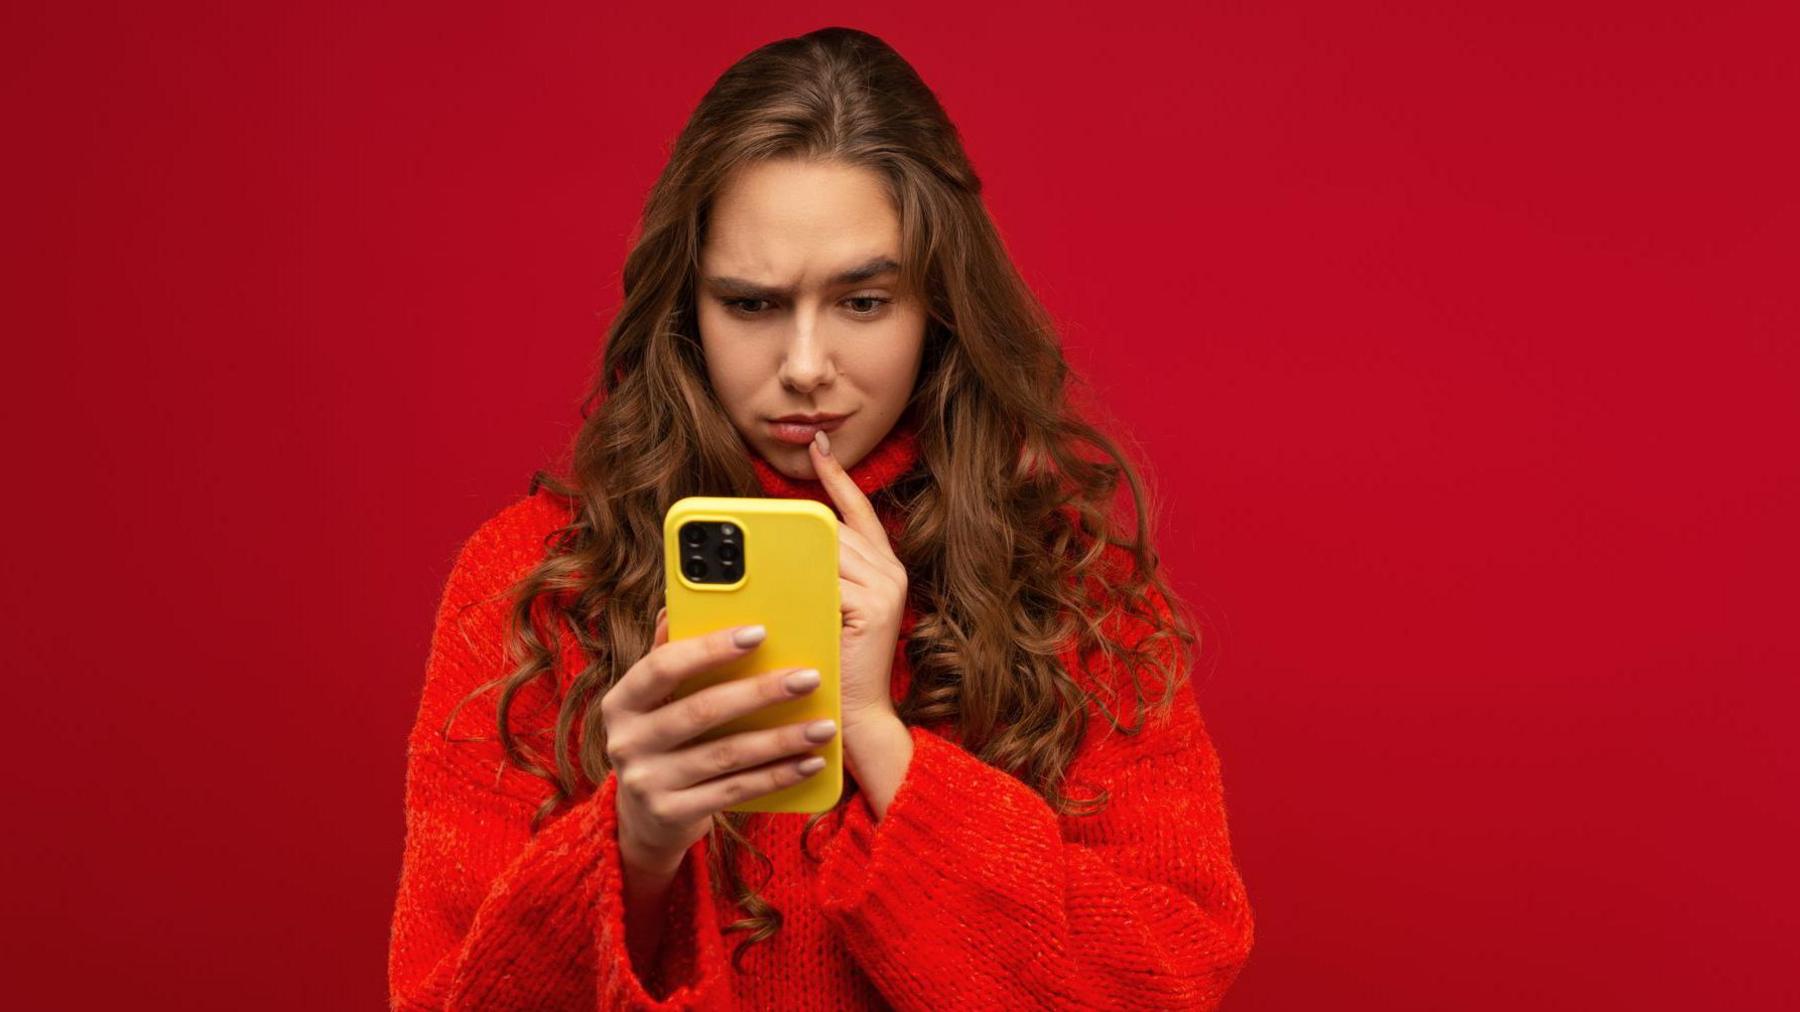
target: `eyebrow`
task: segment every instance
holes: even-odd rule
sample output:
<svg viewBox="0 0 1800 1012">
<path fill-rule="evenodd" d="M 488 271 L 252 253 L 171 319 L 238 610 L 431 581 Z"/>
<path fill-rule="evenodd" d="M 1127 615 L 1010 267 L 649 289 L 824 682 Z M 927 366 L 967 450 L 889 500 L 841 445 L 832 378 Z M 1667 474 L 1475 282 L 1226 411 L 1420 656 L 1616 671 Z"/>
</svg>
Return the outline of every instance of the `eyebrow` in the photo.
<svg viewBox="0 0 1800 1012">
<path fill-rule="evenodd" d="M 712 276 L 704 279 L 706 284 L 716 292 L 733 297 L 761 299 L 792 296 L 794 287 L 776 287 L 734 277 Z M 893 259 L 886 256 L 879 256 L 859 265 L 846 269 L 828 280 L 827 285 L 834 286 L 857 284 L 898 272 L 901 266 Z"/>
</svg>

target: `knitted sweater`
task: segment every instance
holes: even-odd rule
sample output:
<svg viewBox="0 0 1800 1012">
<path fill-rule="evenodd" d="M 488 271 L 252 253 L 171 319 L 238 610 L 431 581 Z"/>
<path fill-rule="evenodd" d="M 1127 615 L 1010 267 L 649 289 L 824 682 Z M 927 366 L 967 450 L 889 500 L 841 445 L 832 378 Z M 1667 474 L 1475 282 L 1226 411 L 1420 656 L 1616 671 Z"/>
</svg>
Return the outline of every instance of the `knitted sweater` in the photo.
<svg viewBox="0 0 1800 1012">
<path fill-rule="evenodd" d="M 1086 735 L 1067 775 L 1068 794 L 1083 798 L 1104 787 L 1111 801 L 1096 815 L 1061 817 L 1027 784 L 964 751 L 952 726 L 911 726 L 914 756 L 884 816 L 878 820 L 861 792 L 814 827 L 804 856 L 798 839 L 806 813 L 759 813 L 745 827 L 772 870 L 740 851 L 740 876 L 783 914 L 779 931 L 747 949 L 739 971 L 729 959 L 741 933 L 722 930 L 747 914 L 734 900 L 713 896 L 704 837 L 690 848 L 672 885 L 658 964 L 639 973 L 627 951 L 614 776 L 559 810 L 532 836 L 527 823 L 550 787 L 501 761 L 492 692 L 461 709 L 450 734 L 483 742 L 446 744 L 439 733 L 456 702 L 506 670 L 501 651 L 509 585 L 543 557 L 546 534 L 569 521 L 569 504 L 541 489 L 483 522 L 458 552 L 438 609 L 417 718 L 407 744 L 404 856 L 389 940 L 389 1004 L 396 1009 L 962 1009 L 1215 1008 L 1252 946 L 1252 913 L 1231 854 L 1217 758 L 1191 692 L 1181 692 L 1171 721 L 1153 720 L 1137 736 L 1119 735 L 1091 702 Z M 915 436 L 903 423 L 849 471 L 866 494 L 882 488 L 911 467 L 917 455 Z M 769 495 L 831 501 L 820 482 L 790 480 L 752 453 L 759 480 Z M 1070 670 L 1124 692 L 1124 720 L 1132 720 L 1130 682 L 1094 657 Z M 907 614 L 894 661 L 893 697 L 904 699 L 910 679 L 903 646 L 917 616 Z M 528 688 L 513 711 L 554 714 L 557 697 Z M 565 630 L 558 693 L 581 666 Z M 1138 618 L 1111 627 L 1128 644 L 1148 630 Z M 872 497 L 891 531 L 899 521 L 882 497 Z M 1148 694 L 1163 688 L 1153 671 L 1139 673 Z"/>
</svg>

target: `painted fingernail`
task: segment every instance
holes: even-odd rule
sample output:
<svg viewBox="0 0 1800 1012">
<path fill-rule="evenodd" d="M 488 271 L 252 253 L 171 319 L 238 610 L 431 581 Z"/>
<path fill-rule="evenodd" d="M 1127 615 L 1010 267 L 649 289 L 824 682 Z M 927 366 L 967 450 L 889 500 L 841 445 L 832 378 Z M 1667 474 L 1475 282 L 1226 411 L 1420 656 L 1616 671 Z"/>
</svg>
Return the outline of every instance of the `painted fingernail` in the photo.
<svg viewBox="0 0 1800 1012">
<path fill-rule="evenodd" d="M 830 440 L 824 429 L 816 430 L 814 440 L 817 444 L 822 454 L 830 456 Z"/>
<path fill-rule="evenodd" d="M 740 628 L 732 634 L 732 640 L 738 647 L 746 647 L 755 645 L 763 641 L 766 635 L 766 628 L 759 624 Z"/>
<path fill-rule="evenodd" d="M 822 719 L 808 724 L 803 730 L 805 737 L 816 742 L 823 742 L 829 740 L 836 732 L 836 725 L 834 721 L 829 719 Z"/>
<path fill-rule="evenodd" d="M 813 756 L 798 762 L 797 767 L 798 771 L 803 774 L 809 774 L 817 772 L 825 766 L 826 761 L 823 757 Z"/>
<path fill-rule="evenodd" d="M 816 670 L 808 669 L 791 674 L 785 678 L 784 683 L 789 690 L 796 693 L 808 691 L 819 686 L 821 679 L 820 673 Z"/>
</svg>

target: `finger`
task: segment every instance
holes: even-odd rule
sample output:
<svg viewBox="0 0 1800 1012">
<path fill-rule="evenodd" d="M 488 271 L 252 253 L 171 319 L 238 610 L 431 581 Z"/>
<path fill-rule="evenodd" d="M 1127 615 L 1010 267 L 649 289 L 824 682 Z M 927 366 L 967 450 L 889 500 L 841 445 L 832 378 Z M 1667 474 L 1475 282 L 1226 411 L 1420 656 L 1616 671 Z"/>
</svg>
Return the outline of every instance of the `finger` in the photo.
<svg viewBox="0 0 1800 1012">
<path fill-rule="evenodd" d="M 617 696 L 616 703 L 624 712 L 643 713 L 655 709 L 685 680 L 695 674 L 746 656 L 762 641 L 761 625 L 727 627 L 701 635 L 670 640 L 653 649 L 629 669 L 608 694 L 609 698 Z M 742 633 L 747 641 L 741 644 L 732 637 Z"/>
<path fill-rule="evenodd" d="M 836 505 L 846 524 L 869 540 L 871 544 L 887 542 L 887 536 L 871 503 L 829 450 L 829 438 L 823 430 L 818 430 L 809 446 L 809 453 L 819 478 Z"/>
<path fill-rule="evenodd" d="M 730 679 L 689 695 L 648 715 L 640 744 L 643 749 L 655 752 L 671 751 L 712 728 L 773 704 L 803 697 L 815 691 L 818 684 L 816 669 L 795 667 L 741 679 Z M 788 677 L 804 671 L 816 676 L 798 688 Z"/>
<path fill-rule="evenodd" d="M 778 727 L 745 731 L 671 752 L 669 780 L 665 789 L 686 789 L 709 779 L 737 772 L 786 756 L 793 756 L 821 746 L 837 734 L 836 721 L 825 719 L 784 724 Z"/>
<path fill-rule="evenodd" d="M 860 584 L 850 583 L 840 589 L 840 609 L 844 622 L 844 628 L 850 628 L 849 624 L 853 617 L 866 622 L 868 613 L 867 602 L 875 599 L 875 593 L 872 589 Z"/>
<path fill-rule="evenodd" d="M 845 555 L 853 554 L 877 569 L 888 572 L 892 577 L 904 572 L 904 566 L 892 552 L 890 545 L 888 551 L 882 552 L 870 547 L 864 537 L 841 522 L 838 526 L 840 551 L 840 559 Z"/>
<path fill-rule="evenodd" d="M 689 822 L 724 810 L 733 805 L 748 801 L 807 780 L 824 768 L 802 772 L 798 764 L 808 757 L 785 757 L 756 768 L 707 781 L 697 786 L 671 793 L 667 805 L 672 821 Z"/>
<path fill-rule="evenodd" d="M 839 555 L 839 568 L 841 578 L 855 585 L 877 590 L 895 585 L 892 577 L 879 566 L 852 552 L 846 552 Z"/>
<path fill-rule="evenodd" d="M 669 635 L 666 606 L 658 611 L 656 618 L 653 639 L 653 648 L 661 646 L 668 641 Z"/>
</svg>

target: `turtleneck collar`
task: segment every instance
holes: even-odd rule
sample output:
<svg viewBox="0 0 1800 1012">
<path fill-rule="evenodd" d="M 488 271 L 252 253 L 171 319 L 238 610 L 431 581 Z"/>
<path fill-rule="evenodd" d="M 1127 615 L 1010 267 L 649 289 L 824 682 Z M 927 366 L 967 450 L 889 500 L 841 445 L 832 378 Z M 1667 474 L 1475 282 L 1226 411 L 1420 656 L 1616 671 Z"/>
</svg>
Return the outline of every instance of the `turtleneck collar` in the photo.
<svg viewBox="0 0 1800 1012">
<path fill-rule="evenodd" d="M 904 416 L 875 446 L 846 472 L 865 495 L 871 496 L 911 469 L 918 458 L 917 427 Z M 778 498 L 806 498 L 831 506 L 835 505 L 823 483 L 815 479 L 793 478 L 783 474 L 752 448 L 748 453 L 766 496 Z"/>
</svg>

